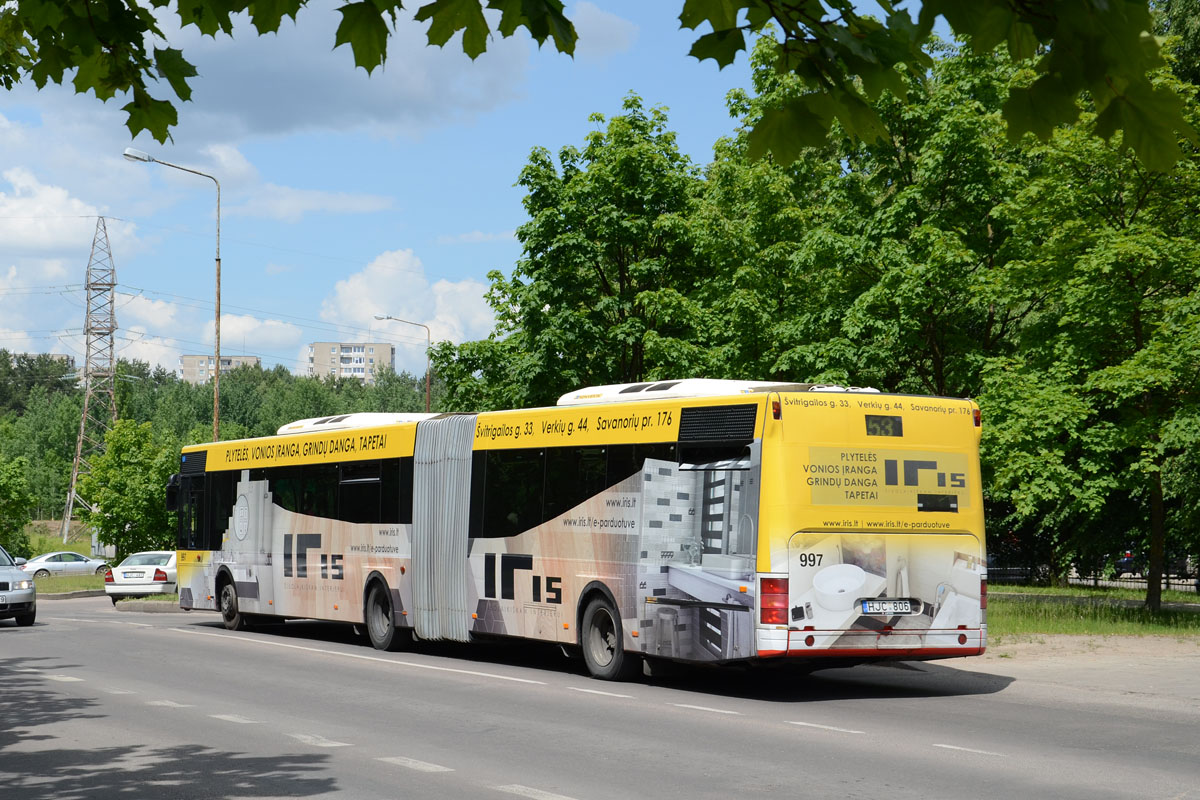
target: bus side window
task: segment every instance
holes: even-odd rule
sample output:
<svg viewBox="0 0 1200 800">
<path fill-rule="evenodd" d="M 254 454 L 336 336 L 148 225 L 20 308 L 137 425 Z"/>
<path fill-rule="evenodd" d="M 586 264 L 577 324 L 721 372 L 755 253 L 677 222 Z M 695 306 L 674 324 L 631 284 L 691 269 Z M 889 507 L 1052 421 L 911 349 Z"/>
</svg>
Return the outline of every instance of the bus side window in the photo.
<svg viewBox="0 0 1200 800">
<path fill-rule="evenodd" d="M 545 473 L 545 451 L 540 449 L 487 451 L 486 458 L 482 529 L 479 535 L 489 539 L 516 535 L 536 526 L 542 522 Z"/>
<path fill-rule="evenodd" d="M 338 520 L 357 523 L 372 523 L 381 521 L 381 506 L 382 484 L 381 462 L 377 460 L 358 462 L 346 462 L 341 465 L 341 472 L 338 490 Z"/>
<path fill-rule="evenodd" d="M 411 524 L 413 503 L 413 457 L 403 457 L 383 460 L 381 467 L 381 484 L 382 501 L 378 522 L 392 524 Z"/>
<path fill-rule="evenodd" d="M 604 447 L 559 447 L 546 450 L 546 483 L 543 521 L 552 519 L 566 512 L 607 488 L 606 479 L 607 456 Z"/>
<path fill-rule="evenodd" d="M 236 479 L 239 473 L 235 471 L 207 473 L 207 502 L 206 525 L 198 530 L 202 531 L 201 549 L 218 550 L 222 548 L 223 538 L 229 526 L 235 500 Z"/>
</svg>

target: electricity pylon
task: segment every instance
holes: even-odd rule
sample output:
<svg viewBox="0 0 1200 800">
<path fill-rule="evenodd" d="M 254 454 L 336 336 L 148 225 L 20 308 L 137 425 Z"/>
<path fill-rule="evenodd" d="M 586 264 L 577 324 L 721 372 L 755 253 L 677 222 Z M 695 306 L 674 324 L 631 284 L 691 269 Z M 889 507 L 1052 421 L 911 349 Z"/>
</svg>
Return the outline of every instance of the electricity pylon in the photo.
<svg viewBox="0 0 1200 800">
<path fill-rule="evenodd" d="M 85 396 L 62 526 L 63 543 L 67 541 L 72 513 L 76 502 L 93 511 L 91 503 L 76 494 L 79 477 L 91 474 L 91 461 L 104 450 L 104 436 L 116 421 L 114 339 L 116 327 L 114 296 L 115 272 L 104 217 L 98 217 L 87 273 L 86 291 L 87 305 L 85 321 L 86 359 L 84 370 Z"/>
</svg>

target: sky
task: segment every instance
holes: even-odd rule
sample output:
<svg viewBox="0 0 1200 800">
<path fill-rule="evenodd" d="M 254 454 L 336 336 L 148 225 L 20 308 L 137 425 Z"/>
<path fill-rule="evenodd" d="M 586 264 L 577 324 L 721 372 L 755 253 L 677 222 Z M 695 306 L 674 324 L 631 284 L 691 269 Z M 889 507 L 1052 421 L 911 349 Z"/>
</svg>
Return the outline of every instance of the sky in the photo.
<svg viewBox="0 0 1200 800">
<path fill-rule="evenodd" d="M 56 85 L 38 92 L 31 83 L 0 94 L 0 347 L 12 352 L 69 353 L 83 367 L 86 272 L 99 217 L 103 215 L 117 277 L 115 355 L 176 370 L 179 355 L 213 353 L 217 197 L 213 181 L 160 165 L 131 162 L 121 156 L 126 147 L 212 175 L 220 182 L 221 355 L 255 355 L 303 376 L 311 341 L 386 341 L 397 345 L 396 368 L 419 376 L 425 369 L 425 330 L 414 324 L 375 321 L 379 314 L 428 325 L 434 341 L 485 339 L 494 324 L 485 296 L 491 269 L 508 274 L 522 255 L 513 231 L 526 220 L 517 179 L 533 147 L 582 146 L 593 112 L 616 116 L 627 93 L 637 92 L 649 106 L 665 106 L 682 150 L 698 165 L 708 164 L 714 142 L 736 129 L 723 101 L 729 89 L 750 86 L 746 54 L 724 70 L 686 55 L 699 32 L 679 29 L 680 0 L 568 0 L 567 13 L 580 35 L 574 59 L 536 44 L 525 34 L 491 40 L 488 51 L 472 63 L 455 37 L 444 50 L 425 45 L 425 25 L 400 18 L 384 69 L 369 76 L 355 67 L 349 47 L 332 48 L 338 20 L 334 0 L 314 0 L 294 24 L 285 19 L 278 35 L 257 36 L 243 16 L 232 39 L 165 27 L 167 40 L 199 68 L 190 103 L 177 102 L 180 123 L 164 146 L 145 133 L 131 140 L 119 96 L 105 104 Z"/>
</svg>

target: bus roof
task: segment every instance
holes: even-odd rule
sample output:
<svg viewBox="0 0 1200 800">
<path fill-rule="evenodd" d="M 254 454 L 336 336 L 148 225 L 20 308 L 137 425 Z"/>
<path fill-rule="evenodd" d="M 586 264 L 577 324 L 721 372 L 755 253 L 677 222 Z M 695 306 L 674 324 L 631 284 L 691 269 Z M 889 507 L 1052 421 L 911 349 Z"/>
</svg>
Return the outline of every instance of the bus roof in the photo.
<svg viewBox="0 0 1200 800">
<path fill-rule="evenodd" d="M 642 400 L 657 400 L 675 398 L 709 397 L 768 392 L 839 392 L 880 393 L 877 389 L 866 387 L 847 387 L 829 384 L 749 381 L 721 379 L 694 379 L 689 379 L 596 386 L 588 387 L 562 395 L 557 402 L 558 407 Z"/>
<path fill-rule="evenodd" d="M 417 422 L 437 416 L 437 414 L 415 413 L 394 413 L 360 412 L 354 413 L 299 420 L 282 426 L 276 431 L 278 435 L 318 431 L 323 431 L 388 425 Z"/>
</svg>

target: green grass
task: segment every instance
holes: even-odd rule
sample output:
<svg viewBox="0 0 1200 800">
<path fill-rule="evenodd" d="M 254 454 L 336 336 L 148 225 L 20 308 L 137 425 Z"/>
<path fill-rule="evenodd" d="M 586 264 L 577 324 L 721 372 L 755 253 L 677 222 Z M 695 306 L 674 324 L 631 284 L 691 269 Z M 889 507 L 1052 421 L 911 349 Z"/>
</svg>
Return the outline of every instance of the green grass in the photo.
<svg viewBox="0 0 1200 800">
<path fill-rule="evenodd" d="M 1117 598 L 1090 596 L 1066 590 L 1059 599 L 989 597 L 987 618 L 989 637 L 1032 634 L 1105 635 L 1147 635 L 1200 636 L 1200 612 L 1162 610 L 1154 613 L 1139 605 L 1125 605 Z"/>
<path fill-rule="evenodd" d="M 37 591 L 41 594 L 51 594 L 90 590 L 104 590 L 104 575 L 77 575 L 75 576 L 64 576 L 39 578 L 35 580 Z"/>
<path fill-rule="evenodd" d="M 178 606 L 179 600 L 178 594 L 155 594 L 138 597 L 126 598 L 118 602 L 125 603 L 163 602 L 167 602 Z"/>
</svg>

